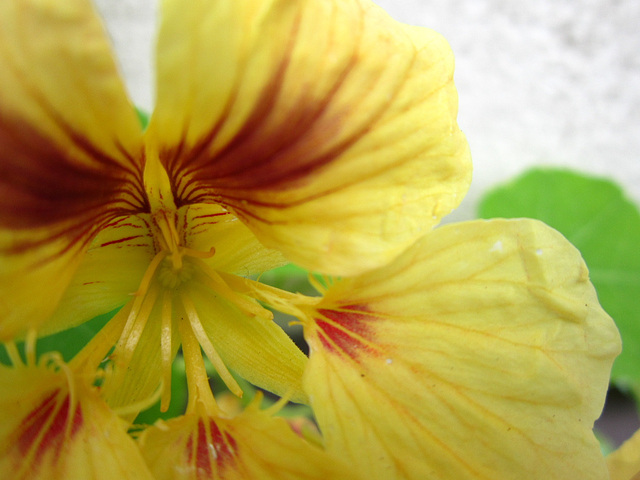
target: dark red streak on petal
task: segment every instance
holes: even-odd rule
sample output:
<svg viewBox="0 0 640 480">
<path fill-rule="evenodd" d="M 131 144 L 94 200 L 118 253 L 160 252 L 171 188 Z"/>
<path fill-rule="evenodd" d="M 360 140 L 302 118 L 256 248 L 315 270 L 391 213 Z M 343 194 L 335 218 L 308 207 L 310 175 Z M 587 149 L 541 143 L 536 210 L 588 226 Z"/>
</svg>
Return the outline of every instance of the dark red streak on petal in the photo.
<svg viewBox="0 0 640 480">
<path fill-rule="evenodd" d="M 230 192 L 244 189 L 277 188 L 301 181 L 312 171 L 333 160 L 359 139 L 371 127 L 368 122 L 339 143 L 332 141 L 342 128 L 340 118 L 325 118 L 333 99 L 349 76 L 350 71 L 357 65 L 358 50 L 353 51 L 351 61 L 346 63 L 344 69 L 334 80 L 332 86 L 322 99 L 301 99 L 285 120 L 273 120 L 274 112 L 278 110 L 278 102 L 283 94 L 282 86 L 288 71 L 290 58 L 289 53 L 295 47 L 299 24 L 295 21 L 288 35 L 290 43 L 272 74 L 271 81 L 264 89 L 254 108 L 253 112 L 239 131 L 224 147 L 212 154 L 210 147 L 231 109 L 229 105 L 220 120 L 200 142 L 188 150 L 183 143 L 174 149 L 162 152 L 161 156 L 175 185 L 177 201 L 181 204 L 204 202 L 217 202 L 237 208 L 239 201 L 246 198 L 243 194 L 235 198 Z M 323 128 L 317 128 L 321 121 Z M 353 35 L 358 35 L 357 28 Z"/>
<path fill-rule="evenodd" d="M 57 459 L 60 455 L 61 451 L 65 444 L 71 440 L 79 430 L 83 423 L 83 417 L 81 408 L 79 404 L 74 405 L 73 411 L 71 411 L 71 403 L 68 393 L 62 399 L 59 391 L 55 391 L 50 395 L 35 409 L 25 418 L 16 433 L 16 445 L 21 455 L 35 467 L 42 459 L 47 452 L 52 452 L 52 458 Z"/>
<path fill-rule="evenodd" d="M 371 312 L 369 305 L 365 304 L 350 304 L 348 305 L 342 305 L 341 304 L 340 309 L 345 310 L 349 310 L 359 312 Z"/>
<path fill-rule="evenodd" d="M 356 361 L 359 355 L 366 353 L 368 355 L 376 355 L 375 336 L 370 324 L 371 321 L 375 321 L 376 317 L 369 315 L 345 311 L 325 309 L 319 309 L 318 313 L 323 317 L 314 319 L 319 329 L 318 335 L 321 342 L 326 349 L 333 353 L 344 353 Z"/>
<path fill-rule="evenodd" d="M 198 424 L 198 430 L 197 447 L 195 453 L 195 462 L 198 472 L 198 477 L 209 478 L 212 476 L 212 460 L 210 455 L 208 437 L 205 425 L 202 420 Z"/>
<path fill-rule="evenodd" d="M 323 308 L 316 310 L 320 317 L 315 319 L 319 329 L 319 338 L 324 348 L 333 353 L 343 353 L 356 360 L 360 354 L 377 355 L 375 332 L 372 324 L 380 319 L 372 312 L 367 304 L 348 304 L 334 309 Z"/>
<path fill-rule="evenodd" d="M 210 214 L 202 215 L 198 215 L 193 217 L 193 220 L 195 220 L 207 218 L 211 218 L 215 217 L 231 215 L 231 213 L 229 212 L 222 212 L 220 213 Z"/>
<path fill-rule="evenodd" d="M 146 201 L 138 192 L 140 178 L 132 178 L 130 173 L 111 164 L 106 165 L 99 161 L 77 158 L 77 152 L 63 149 L 26 123 L 0 115 L 0 226 L 17 230 L 51 226 L 79 219 L 95 218 L 108 212 L 121 214 L 144 210 Z"/>
<path fill-rule="evenodd" d="M 144 235 L 137 235 L 135 236 L 131 236 L 111 241 L 103 243 L 99 246 L 102 247 L 110 246 L 121 243 L 125 243 L 131 240 L 144 237 Z M 147 244 L 143 244 L 141 245 L 145 245 Z"/>
<path fill-rule="evenodd" d="M 21 454 L 25 455 L 32 447 L 43 427 L 43 419 L 46 420 L 52 413 L 56 405 L 55 401 L 58 391 L 55 391 L 43 400 L 43 402 L 35 409 L 22 421 L 20 429 L 20 434 L 17 445 L 20 450 Z"/>
<path fill-rule="evenodd" d="M 115 161 L 108 163 L 92 158 L 80 158 L 77 151 L 63 148 L 46 137 L 30 125 L 0 113 L 0 228 L 26 233 L 19 241 L 3 247 L 2 254 L 20 254 L 60 240 L 60 249 L 46 257 L 34 258 L 33 269 L 75 248 L 84 249 L 98 232 L 117 218 L 148 210 L 146 197 L 140 197 L 142 173 L 134 176 L 125 168 L 118 168 Z"/>
<path fill-rule="evenodd" d="M 348 331 L 356 334 L 363 339 L 372 340 L 373 338 L 373 333 L 371 330 L 370 323 L 376 319 L 376 317 L 362 313 L 358 313 L 351 311 L 346 311 L 326 309 L 318 309 L 318 313 L 327 319 L 331 320 L 334 324 Z"/>
<path fill-rule="evenodd" d="M 365 342 L 357 336 L 347 330 L 340 328 L 334 324 L 322 320 L 316 319 L 316 323 L 320 329 L 320 339 L 324 347 L 333 353 L 344 353 L 356 360 L 361 353 L 371 353 L 375 352 L 371 345 Z"/>
<path fill-rule="evenodd" d="M 231 465 L 235 456 L 235 452 L 237 445 L 234 438 L 226 431 L 221 431 L 215 422 L 211 419 L 210 425 L 212 441 L 214 448 L 217 453 L 216 461 L 218 469 L 220 470 Z"/>
<path fill-rule="evenodd" d="M 113 227 L 117 228 L 122 227 L 128 227 L 140 229 L 144 228 L 143 226 L 132 223 L 129 222 L 125 223 L 126 217 L 120 217 L 114 221 L 103 225 L 103 228 L 109 228 Z"/>
<path fill-rule="evenodd" d="M 211 419 L 205 424 L 206 420 L 201 418 L 198 422 L 197 432 L 190 436 L 185 446 L 186 450 L 187 461 L 196 467 L 196 474 L 198 479 L 208 479 L 213 478 L 214 473 L 219 475 L 223 469 L 232 465 L 234 461 L 237 445 L 235 440 L 227 431 L 221 431 L 215 421 Z"/>
</svg>

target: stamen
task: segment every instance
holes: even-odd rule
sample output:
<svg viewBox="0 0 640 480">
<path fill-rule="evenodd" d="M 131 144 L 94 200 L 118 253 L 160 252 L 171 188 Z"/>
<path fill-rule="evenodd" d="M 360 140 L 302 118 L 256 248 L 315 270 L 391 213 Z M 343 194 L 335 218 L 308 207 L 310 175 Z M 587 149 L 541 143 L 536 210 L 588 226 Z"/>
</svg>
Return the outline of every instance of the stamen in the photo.
<svg viewBox="0 0 640 480">
<path fill-rule="evenodd" d="M 73 357 L 69 364 L 73 371 L 78 372 L 83 370 L 89 375 L 95 376 L 98 368 L 109 351 L 121 336 L 128 317 L 126 310 L 126 306 L 121 311 L 116 314 L 83 348 L 80 352 Z"/>
<path fill-rule="evenodd" d="M 164 389 L 164 383 L 162 380 L 159 387 L 148 397 L 133 403 L 111 409 L 120 417 L 126 417 L 130 415 L 136 415 L 140 412 L 149 408 L 156 403 L 161 396 Z"/>
<path fill-rule="evenodd" d="M 149 317 L 151 313 L 158 295 L 158 288 L 153 288 L 148 291 L 144 302 L 137 312 L 132 308 L 126 325 L 115 348 L 115 354 L 119 355 L 118 364 L 126 366 L 130 363 L 143 332 Z"/>
<path fill-rule="evenodd" d="M 179 322 L 179 330 L 182 342 L 182 349 L 185 362 L 185 369 L 187 378 L 189 397 L 186 412 L 191 414 L 197 409 L 198 405 L 204 407 L 208 414 L 214 415 L 219 413 L 219 408 L 211 391 L 200 345 L 193 332 L 192 328 L 188 322 L 183 320 Z"/>
<path fill-rule="evenodd" d="M 217 274 L 232 290 L 237 295 L 236 291 L 245 294 L 263 302 L 280 312 L 294 316 L 298 318 L 305 318 L 306 316 L 303 310 L 305 306 L 317 304 L 322 297 L 311 297 L 298 293 L 292 293 L 246 278 L 222 272 Z"/>
<path fill-rule="evenodd" d="M 233 290 L 224 280 L 221 274 L 211 268 L 203 262 L 199 261 L 198 265 L 201 271 L 205 274 L 202 280 L 211 289 L 227 299 L 249 317 L 263 318 L 269 320 L 273 319 L 273 314 L 258 304 Z"/>
<path fill-rule="evenodd" d="M 167 412 L 171 398 L 172 357 L 172 294 L 167 290 L 163 290 L 162 307 L 161 344 L 161 355 L 163 382 L 165 387 L 162 393 L 160 411 Z"/>
<path fill-rule="evenodd" d="M 42 356 L 41 361 L 44 364 L 50 364 L 62 371 L 66 377 L 69 400 L 68 408 L 67 423 L 65 426 L 65 438 L 70 438 L 77 405 L 76 385 L 75 384 L 74 375 L 69 365 L 66 364 L 59 352 L 55 351 L 53 352 L 48 352 Z"/>
<path fill-rule="evenodd" d="M 315 288 L 317 292 L 324 296 L 327 290 L 327 285 L 330 285 L 331 281 L 329 277 L 323 276 L 324 284 L 319 281 L 315 276 L 309 273 L 308 278 L 309 283 Z"/>
<path fill-rule="evenodd" d="M 166 210 L 162 209 L 157 212 L 154 216 L 155 222 L 161 231 L 162 249 L 170 252 L 172 264 L 175 270 L 179 270 L 182 266 L 182 255 L 180 252 L 180 238 L 175 226 L 175 220 L 168 218 Z"/>
<path fill-rule="evenodd" d="M 25 347 L 26 365 L 36 365 L 36 346 L 37 334 L 35 329 L 31 328 L 26 334 L 25 343 Z"/>
<path fill-rule="evenodd" d="M 133 303 L 130 318 L 135 317 L 137 311 L 140 307 L 149 288 L 149 286 L 153 278 L 155 272 L 162 261 L 169 253 L 163 250 L 155 255 L 146 270 L 137 291 L 135 293 L 136 298 Z"/>
<path fill-rule="evenodd" d="M 180 250 L 181 254 L 192 257 L 197 258 L 204 259 L 213 257 L 215 254 L 215 247 L 211 247 L 209 251 L 200 251 L 184 247 L 183 246 Z"/>
<path fill-rule="evenodd" d="M 181 300 L 188 317 L 193 333 L 207 356 L 225 384 L 230 391 L 239 397 L 243 397 L 243 392 L 236 381 L 230 373 L 205 331 L 201 323 L 194 305 L 190 299 L 186 296 L 182 294 Z"/>
<path fill-rule="evenodd" d="M 27 366 L 22 360 L 22 358 L 16 345 L 13 341 L 11 341 L 4 344 L 7 354 L 8 355 L 12 365 L 15 367 Z"/>
<path fill-rule="evenodd" d="M 293 389 L 289 389 L 286 394 L 279 399 L 273 404 L 267 408 L 263 410 L 267 415 L 274 416 L 288 404 L 290 399 L 293 394 Z M 261 402 L 262 394 L 259 398 L 258 402 Z M 256 392 L 261 394 L 263 392 Z M 258 395 L 255 396 L 258 398 Z"/>
</svg>

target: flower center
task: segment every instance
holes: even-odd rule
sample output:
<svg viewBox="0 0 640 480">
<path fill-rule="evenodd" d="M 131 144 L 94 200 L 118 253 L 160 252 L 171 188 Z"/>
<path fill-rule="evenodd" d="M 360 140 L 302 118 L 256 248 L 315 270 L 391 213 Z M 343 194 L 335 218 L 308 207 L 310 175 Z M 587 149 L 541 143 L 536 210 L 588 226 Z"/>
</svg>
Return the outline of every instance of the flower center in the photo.
<svg viewBox="0 0 640 480">
<path fill-rule="evenodd" d="M 191 268 L 184 262 L 183 257 L 188 250 L 181 245 L 180 237 L 176 228 L 176 212 L 163 209 L 152 214 L 153 219 L 156 230 L 155 234 L 156 242 L 159 247 L 159 251 L 157 255 L 164 257 L 158 267 L 157 278 L 162 286 L 166 288 L 173 289 L 192 277 L 193 272 Z"/>
<path fill-rule="evenodd" d="M 225 365 L 201 322 L 197 307 L 191 298 L 192 292 L 188 284 L 196 278 L 212 291 L 212 298 L 224 298 L 255 315 L 270 314 L 266 310 L 232 291 L 216 271 L 210 267 L 202 260 L 212 257 L 216 251 L 213 247 L 208 251 L 200 251 L 188 248 L 183 217 L 179 214 L 174 201 L 167 172 L 157 159 L 148 153 L 144 176 L 145 188 L 151 209 L 151 227 L 156 253 L 145 272 L 132 302 L 120 337 L 111 356 L 117 364 L 103 390 L 115 398 L 127 398 L 121 385 L 134 389 L 125 380 L 141 340 L 149 332 L 159 328 L 161 374 L 163 386 L 161 397 L 161 410 L 166 411 L 170 403 L 172 362 L 177 349 L 176 339 L 184 346 L 190 344 L 189 355 L 184 354 L 189 385 L 203 392 L 208 382 L 206 371 L 193 366 L 202 361 L 202 349 L 230 391 L 242 397 L 242 390 Z M 154 326 L 147 329 L 147 322 L 152 322 Z M 118 400 L 113 400 L 114 405 L 118 405 Z M 131 395 L 144 395 L 137 392 Z"/>
<path fill-rule="evenodd" d="M 174 289 L 192 278 L 195 270 L 195 268 L 190 262 L 183 262 L 180 267 L 176 268 L 171 258 L 165 258 L 159 267 L 159 270 L 157 274 L 157 278 L 160 284 L 165 288 L 170 289 Z"/>
<path fill-rule="evenodd" d="M 151 209 L 152 227 L 157 250 L 156 257 L 151 263 L 154 269 L 149 269 L 148 273 L 156 278 L 160 285 L 166 289 L 175 289 L 192 278 L 194 273 L 194 266 L 190 261 L 185 261 L 184 257 L 209 258 L 215 253 L 213 248 L 207 252 L 196 251 L 187 248 L 177 226 L 179 218 L 171 189 L 167 172 L 157 159 L 150 159 L 145 168 L 145 188 Z"/>
</svg>

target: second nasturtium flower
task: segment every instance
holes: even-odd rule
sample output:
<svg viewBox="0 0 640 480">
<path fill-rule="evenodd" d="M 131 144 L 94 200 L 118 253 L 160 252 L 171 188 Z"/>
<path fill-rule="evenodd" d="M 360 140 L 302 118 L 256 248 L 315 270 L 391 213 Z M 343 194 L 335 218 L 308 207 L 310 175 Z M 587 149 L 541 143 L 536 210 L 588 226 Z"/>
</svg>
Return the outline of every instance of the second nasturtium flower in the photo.
<svg viewBox="0 0 640 480">
<path fill-rule="evenodd" d="M 611 362 L 620 349 L 614 322 L 601 310 L 579 253 L 557 233 L 537 221 L 489 221 L 432 228 L 461 201 L 471 178 L 469 149 L 456 123 L 457 97 L 453 82 L 453 57 L 445 41 L 432 31 L 396 23 L 368 0 L 233 0 L 163 1 L 157 56 L 156 107 L 144 132 L 123 87 L 102 25 L 88 0 L 17 0 L 0 3 L 0 341 L 11 341 L 36 330 L 41 335 L 75 326 L 99 314 L 122 308 L 70 365 L 49 371 L 61 396 L 79 374 L 88 406 L 107 404 L 128 419 L 160 391 L 163 409 L 169 405 L 171 364 L 182 346 L 191 398 L 185 415 L 143 431 L 137 443 L 155 477 L 184 478 L 259 478 L 475 479 L 484 478 L 606 478 L 606 467 L 591 429 L 603 405 Z M 202 351 L 232 393 L 243 394 L 231 371 L 260 387 L 313 408 L 322 436 L 323 448 L 308 443 L 255 404 L 234 418 L 220 410 L 208 389 Z M 290 260 L 326 276 L 321 297 L 306 297 L 265 286 L 253 277 Z M 308 359 L 276 323 L 264 305 L 298 317 L 311 350 Z M 84 378 L 107 358 L 95 385 Z M 29 405 L 37 405 L 45 393 L 39 389 Z M 32 418 L 23 405 L 20 418 Z M 0 404 L 14 404 L 0 393 Z"/>
</svg>

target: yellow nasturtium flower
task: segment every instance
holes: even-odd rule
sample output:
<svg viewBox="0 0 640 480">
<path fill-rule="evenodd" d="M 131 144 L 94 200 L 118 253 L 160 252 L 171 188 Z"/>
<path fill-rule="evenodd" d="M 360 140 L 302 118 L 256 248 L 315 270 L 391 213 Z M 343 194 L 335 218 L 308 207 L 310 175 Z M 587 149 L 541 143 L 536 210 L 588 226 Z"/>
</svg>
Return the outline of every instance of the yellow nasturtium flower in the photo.
<svg viewBox="0 0 640 480">
<path fill-rule="evenodd" d="M 118 417 L 99 396 L 98 389 L 92 385 L 93 374 L 87 375 L 77 363 L 66 365 L 58 355 L 51 353 L 43 355 L 37 364 L 32 356 L 24 364 L 15 346 L 8 344 L 13 367 L 0 365 L 0 407 L 2 414 L 0 425 L 0 474 L 2 478 L 17 480 L 92 479 L 154 480 L 133 439 L 128 435 L 126 422 Z"/>
<path fill-rule="evenodd" d="M 156 106 L 144 133 L 118 74 L 102 25 L 88 0 L 17 0 L 0 3 L 0 340 L 9 342 L 35 331 L 42 335 L 75 326 L 101 313 L 122 309 L 69 365 L 28 363 L 0 369 L 0 377 L 21 387 L 0 392 L 1 417 L 13 416 L 0 436 L 3 474 L 24 460 L 24 471 L 78 478 L 86 450 L 75 449 L 76 438 L 99 448 L 103 440 L 74 417 L 78 405 L 96 417 L 92 428 L 110 421 L 108 407 L 129 419 L 159 391 L 163 408 L 169 407 L 171 363 L 182 346 L 189 386 L 189 405 L 184 416 L 152 426 L 139 436 L 130 466 L 159 478 L 541 479 L 605 479 L 608 471 L 591 430 L 603 404 L 611 363 L 621 347 L 616 328 L 599 305 L 580 254 L 559 234 L 538 222 L 525 220 L 472 222 L 432 229 L 460 202 L 470 183 L 471 169 L 467 143 L 456 122 L 457 98 L 453 82 L 453 57 L 445 41 L 433 31 L 399 24 L 366 0 L 164 0 L 158 40 Z M 231 392 L 243 395 L 231 371 L 260 387 L 313 407 L 322 436 L 321 447 L 296 435 L 285 422 L 254 404 L 236 416 L 219 407 L 208 388 L 203 351 Z M 307 297 L 264 286 L 252 277 L 289 261 L 327 276 L 319 297 Z M 264 305 L 298 317 L 311 351 L 307 359 L 276 323 Z M 24 438 L 34 415 L 43 421 L 33 448 L 22 449 L 10 439 Z M 103 452 L 117 457 L 122 452 L 109 441 Z M 38 416 L 54 400 L 56 412 Z M 94 373 L 105 357 L 108 361 L 97 378 Z"/>
</svg>

